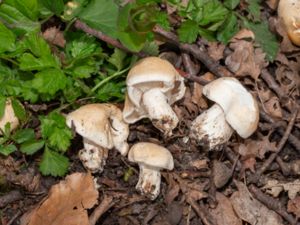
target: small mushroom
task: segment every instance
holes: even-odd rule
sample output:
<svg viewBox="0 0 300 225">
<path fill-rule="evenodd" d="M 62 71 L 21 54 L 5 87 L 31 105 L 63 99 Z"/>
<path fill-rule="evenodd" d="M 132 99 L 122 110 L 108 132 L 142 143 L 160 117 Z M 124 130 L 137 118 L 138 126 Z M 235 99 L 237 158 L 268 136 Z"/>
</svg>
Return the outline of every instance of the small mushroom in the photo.
<svg viewBox="0 0 300 225">
<path fill-rule="evenodd" d="M 257 103 L 255 99 L 243 86 L 237 79 L 230 77 L 224 77 L 213 81 L 203 87 L 203 94 L 209 99 L 217 103 L 201 114 L 192 122 L 190 136 L 195 139 L 198 140 L 201 145 L 205 145 L 212 149 L 227 142 L 230 138 L 234 130 L 243 138 L 247 138 L 257 129 L 259 118 L 259 111 Z"/>
<path fill-rule="evenodd" d="M 153 125 L 166 135 L 171 135 L 173 129 L 177 126 L 178 122 L 177 116 L 171 107 L 172 104 L 180 99 L 184 96 L 185 90 L 184 80 L 178 73 L 171 63 L 166 60 L 161 59 L 157 57 L 148 57 L 141 60 L 130 70 L 126 80 L 127 88 L 127 92 L 123 114 L 124 120 L 128 123 L 134 123 L 143 118 L 148 118 L 152 121 Z"/>
<path fill-rule="evenodd" d="M 282 20 L 284 24 L 285 28 L 290 39 L 294 44 L 300 46 L 300 0 L 280 0 L 278 7 L 278 15 Z"/>
<path fill-rule="evenodd" d="M 19 120 L 15 114 L 13 109 L 12 104 L 10 99 L 9 98 L 6 102 L 3 116 L 0 119 L 0 135 L 2 135 L 5 128 L 5 126 L 8 122 L 10 125 L 10 131 L 12 131 L 16 129 L 19 125 Z"/>
<path fill-rule="evenodd" d="M 116 148 L 122 155 L 126 155 L 129 147 L 126 141 L 129 133 L 129 127 L 123 120 L 121 110 L 115 106 L 110 104 L 89 104 L 81 107 L 67 115 L 66 120 L 67 125 L 71 128 L 75 127 L 75 131 L 83 137 L 84 149 L 80 150 L 79 157 L 82 161 L 85 167 L 94 173 L 97 172 L 102 172 L 107 158 L 109 149 Z"/>
<path fill-rule="evenodd" d="M 160 170 L 163 169 L 173 170 L 174 166 L 173 158 L 170 152 L 165 148 L 156 144 L 145 142 L 141 142 L 132 146 L 129 152 L 128 157 L 129 161 L 138 163 L 140 168 L 139 179 L 137 184 L 136 189 L 143 194 L 144 194 L 153 200 L 159 195 L 160 189 L 161 177 Z"/>
</svg>

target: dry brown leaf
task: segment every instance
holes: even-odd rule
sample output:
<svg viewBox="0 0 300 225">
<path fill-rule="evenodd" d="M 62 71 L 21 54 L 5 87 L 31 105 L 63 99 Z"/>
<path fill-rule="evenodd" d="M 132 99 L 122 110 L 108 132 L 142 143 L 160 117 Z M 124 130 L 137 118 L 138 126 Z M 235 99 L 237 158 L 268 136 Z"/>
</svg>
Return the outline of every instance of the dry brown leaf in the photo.
<svg viewBox="0 0 300 225">
<path fill-rule="evenodd" d="M 283 223 L 281 217 L 273 211 L 268 209 L 268 208 L 258 201 L 252 197 L 246 186 L 246 185 L 241 182 L 237 181 L 235 181 L 235 183 L 238 189 L 238 191 L 234 192 L 230 198 L 230 200 L 235 211 L 240 218 L 245 221 L 251 224 L 252 225 L 283 225 Z"/>
<path fill-rule="evenodd" d="M 292 182 L 281 182 L 277 180 L 271 179 L 269 180 L 268 180 L 266 184 L 263 188 L 263 190 L 267 190 L 265 191 L 275 197 L 279 197 L 277 196 L 283 191 L 287 191 L 289 199 L 294 199 L 300 191 L 300 181 L 299 179 L 295 180 Z"/>
<path fill-rule="evenodd" d="M 253 157 L 249 157 L 251 158 L 248 158 L 242 161 L 243 166 L 243 170 L 247 170 L 248 168 L 251 172 L 255 173 L 255 171 L 256 159 Z"/>
<path fill-rule="evenodd" d="M 225 49 L 225 45 L 221 43 L 215 42 L 208 42 L 208 50 L 207 48 L 209 56 L 216 61 L 218 61 L 223 58 L 223 53 Z"/>
<path fill-rule="evenodd" d="M 218 204 L 216 208 L 210 208 L 210 212 L 211 214 L 214 218 L 217 223 L 217 224 L 228 225 L 242 225 L 242 220 L 238 218 L 232 207 L 231 203 L 228 198 L 221 193 L 217 192 L 216 195 L 216 199 L 218 202 Z"/>
<path fill-rule="evenodd" d="M 264 108 L 265 106 L 266 113 L 270 114 L 273 118 L 274 117 L 282 118 L 283 114 L 282 113 L 282 109 L 280 105 L 279 98 L 275 96 L 274 96 L 272 97 L 268 100 L 268 101 L 264 103 Z"/>
<path fill-rule="evenodd" d="M 50 27 L 43 32 L 43 36 L 45 40 L 46 40 L 50 43 L 58 46 L 63 48 L 65 46 L 66 42 L 66 40 L 64 38 L 63 32 L 58 29 L 59 28 L 54 27 Z"/>
<path fill-rule="evenodd" d="M 203 97 L 202 92 L 203 86 L 195 82 L 194 82 L 192 95 L 191 100 L 196 106 L 200 108 L 205 109 L 208 107 L 207 103 Z"/>
<path fill-rule="evenodd" d="M 66 179 L 55 185 L 51 188 L 49 192 L 48 197 L 38 204 L 38 206 L 28 213 L 24 215 L 21 219 L 21 225 L 60 225 L 64 224 L 71 225 L 89 225 L 88 215 L 86 210 L 91 208 L 97 203 L 98 195 L 98 191 L 95 189 L 93 177 L 89 174 L 83 173 L 74 173 L 74 174 L 67 176 Z"/>
<path fill-rule="evenodd" d="M 267 0 L 266 2 L 269 7 L 273 10 L 276 10 L 278 5 L 279 0 Z"/>
<path fill-rule="evenodd" d="M 297 218 L 300 218 L 300 196 L 297 197 L 292 200 L 289 200 L 288 203 L 287 208 L 288 212 L 290 212 L 296 215 Z"/>
<path fill-rule="evenodd" d="M 216 187 L 216 188 L 220 188 L 224 186 L 228 181 L 231 178 L 232 174 L 231 169 L 230 169 L 225 165 L 226 164 L 217 160 L 214 160 L 213 163 L 213 180 Z"/>
</svg>

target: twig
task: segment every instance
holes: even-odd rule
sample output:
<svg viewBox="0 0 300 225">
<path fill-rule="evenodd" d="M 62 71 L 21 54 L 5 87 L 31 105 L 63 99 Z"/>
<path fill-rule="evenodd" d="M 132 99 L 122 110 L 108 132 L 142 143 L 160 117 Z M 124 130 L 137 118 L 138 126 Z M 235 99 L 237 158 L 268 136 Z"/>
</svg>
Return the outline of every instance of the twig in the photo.
<svg viewBox="0 0 300 225">
<path fill-rule="evenodd" d="M 249 187 L 249 191 L 254 195 L 256 199 L 265 205 L 270 209 L 274 210 L 276 212 L 280 215 L 291 224 L 295 225 L 297 221 L 296 220 L 291 214 L 287 213 L 284 206 L 276 199 L 270 196 L 266 195 L 259 189 L 255 186 L 254 185 L 250 185 Z"/>
<path fill-rule="evenodd" d="M 6 225 L 10 225 L 14 223 L 14 221 L 23 213 L 19 210 L 15 215 L 14 213 L 14 216 L 8 221 Z"/>
<path fill-rule="evenodd" d="M 0 208 L 4 208 L 7 205 L 11 203 L 19 200 L 23 198 L 22 193 L 16 190 L 12 190 L 14 191 L 11 191 L 4 195 L 0 197 Z"/>
<path fill-rule="evenodd" d="M 264 173 L 274 160 L 282 149 L 288 138 L 291 132 L 295 122 L 297 116 L 298 110 L 299 109 L 296 109 L 291 116 L 291 118 L 285 132 L 278 145 L 275 152 L 270 155 L 269 157 L 257 171 L 254 176 L 255 180 L 256 179 L 261 175 Z"/>
<path fill-rule="evenodd" d="M 216 225 L 214 221 L 207 215 L 209 215 L 206 211 L 204 206 L 201 204 L 202 205 L 196 204 L 198 203 L 192 200 L 189 200 L 188 202 L 192 207 L 195 211 L 202 221 L 204 225 Z"/>
<path fill-rule="evenodd" d="M 285 95 L 280 87 L 276 82 L 273 77 L 268 71 L 267 69 L 263 69 L 261 72 L 261 75 L 260 75 L 263 80 L 267 83 L 269 88 L 273 90 L 278 96 L 281 100 L 284 96 L 285 98 Z"/>
<path fill-rule="evenodd" d="M 182 57 L 182 61 L 186 72 L 187 70 L 188 74 L 193 75 L 193 76 L 197 75 L 198 72 L 200 67 L 196 68 L 195 64 L 192 61 L 190 55 L 186 53 L 182 53 L 181 55 Z"/>
<path fill-rule="evenodd" d="M 113 198 L 113 197 L 105 195 L 101 203 L 93 212 L 90 216 L 89 219 L 89 224 L 91 225 L 95 225 L 99 218 L 110 208 L 114 205 Z"/>
<path fill-rule="evenodd" d="M 74 25 L 75 27 L 76 28 L 85 32 L 105 42 L 109 44 L 126 52 L 133 53 L 131 54 L 136 54 L 141 57 L 143 57 L 146 55 L 142 52 L 136 53 L 131 51 L 120 43 L 119 41 L 112 38 L 108 36 L 97 30 L 93 29 L 81 21 L 80 20 L 76 20 Z"/>
<path fill-rule="evenodd" d="M 212 73 L 218 77 L 228 76 L 232 76 L 233 75 L 226 67 L 222 66 L 217 62 L 211 58 L 205 49 L 194 44 L 184 44 L 180 43 L 176 35 L 170 32 L 164 31 L 161 27 L 157 26 L 156 25 L 153 29 L 153 32 L 167 39 L 172 43 L 176 45 L 183 51 L 191 54 L 197 59 L 203 63 Z"/>
</svg>

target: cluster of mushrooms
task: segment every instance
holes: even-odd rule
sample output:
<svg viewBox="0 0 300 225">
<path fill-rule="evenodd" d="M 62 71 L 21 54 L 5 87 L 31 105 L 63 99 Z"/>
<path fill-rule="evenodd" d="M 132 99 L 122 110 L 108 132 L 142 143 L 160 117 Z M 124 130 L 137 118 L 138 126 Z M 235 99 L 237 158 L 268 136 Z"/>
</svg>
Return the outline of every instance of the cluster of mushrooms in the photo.
<svg viewBox="0 0 300 225">
<path fill-rule="evenodd" d="M 136 189 L 153 200 L 159 195 L 161 178 L 160 169 L 172 170 L 174 166 L 173 158 L 169 150 L 156 144 L 145 142 L 136 143 L 130 149 L 127 140 L 129 133 L 129 125 L 145 118 L 149 118 L 154 126 L 166 136 L 171 136 L 173 130 L 180 121 L 170 105 L 184 97 L 186 87 L 183 79 L 170 62 L 156 57 L 147 57 L 137 62 L 129 72 L 126 80 L 127 90 L 123 112 L 113 104 L 91 104 L 85 105 L 70 113 L 66 117 L 66 124 L 83 137 L 84 148 L 79 151 L 79 156 L 85 168 L 94 173 L 99 173 L 103 171 L 108 155 L 108 151 L 113 148 L 117 150 L 124 156 L 128 155 L 128 160 L 139 164 L 140 172 Z M 224 77 L 212 81 L 203 88 L 203 94 L 210 100 L 216 102 L 213 106 L 198 116 L 192 123 L 190 130 L 190 137 L 196 139 L 200 145 L 207 145 L 211 150 L 221 145 L 229 140 L 234 130 L 243 138 L 249 137 L 257 128 L 259 116 L 258 107 L 256 101 L 237 79 L 230 77 Z"/>
</svg>

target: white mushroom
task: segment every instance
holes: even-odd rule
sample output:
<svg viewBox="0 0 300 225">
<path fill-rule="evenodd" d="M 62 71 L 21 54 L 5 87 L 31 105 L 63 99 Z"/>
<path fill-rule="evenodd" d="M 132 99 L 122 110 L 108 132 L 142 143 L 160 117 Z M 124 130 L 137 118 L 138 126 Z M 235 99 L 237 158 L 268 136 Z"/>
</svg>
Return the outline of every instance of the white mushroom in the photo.
<svg viewBox="0 0 300 225">
<path fill-rule="evenodd" d="M 259 117 L 259 112 L 257 103 L 255 99 L 243 86 L 237 79 L 230 77 L 224 77 L 213 81 L 206 85 L 203 89 L 203 94 L 209 99 L 216 103 L 209 109 L 201 114 L 192 122 L 191 131 L 191 137 L 199 141 L 200 145 L 207 145 L 210 150 L 226 142 L 230 139 L 234 129 L 242 138 L 247 138 L 257 129 Z"/>
<path fill-rule="evenodd" d="M 66 122 L 69 127 L 74 127 L 76 132 L 82 136 L 83 138 L 84 149 L 80 150 L 79 157 L 82 161 L 85 167 L 93 172 L 102 172 L 107 158 L 109 149 L 116 148 L 122 155 L 126 155 L 128 151 L 128 145 L 126 141 L 129 133 L 128 125 L 123 120 L 121 111 L 116 106 L 109 104 L 89 104 L 83 106 L 67 115 Z"/>
<path fill-rule="evenodd" d="M 178 122 L 177 116 L 171 107 L 172 104 L 180 99 L 184 96 L 185 90 L 184 80 L 170 62 L 156 57 L 149 57 L 141 60 L 130 70 L 126 80 L 127 88 L 127 92 L 123 114 L 124 120 L 128 123 L 134 123 L 143 118 L 149 118 L 152 122 L 154 126 L 167 135 L 171 135 L 173 129 L 177 126 Z"/>
<path fill-rule="evenodd" d="M 278 7 L 278 15 L 282 20 L 284 24 L 285 28 L 290 39 L 294 44 L 300 46 L 300 0 L 280 0 Z"/>
<path fill-rule="evenodd" d="M 165 148 L 161 146 L 152 143 L 142 142 L 136 144 L 132 146 L 129 152 L 128 157 L 129 161 L 138 163 L 140 168 L 139 179 L 137 184 L 136 189 L 143 194 L 144 194 L 153 200 L 159 195 L 160 191 L 161 175 L 159 170 L 164 169 L 173 170 L 174 166 L 173 158 L 170 152 Z"/>
<path fill-rule="evenodd" d="M 13 109 L 12 104 L 10 99 L 9 98 L 6 102 L 6 103 L 3 116 L 0 119 L 0 134 L 1 136 L 5 128 L 5 126 L 8 122 L 10 125 L 10 131 L 12 131 L 16 129 L 19 125 L 19 120 L 15 114 Z"/>
</svg>

